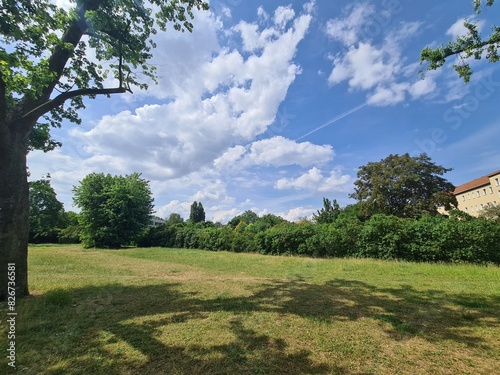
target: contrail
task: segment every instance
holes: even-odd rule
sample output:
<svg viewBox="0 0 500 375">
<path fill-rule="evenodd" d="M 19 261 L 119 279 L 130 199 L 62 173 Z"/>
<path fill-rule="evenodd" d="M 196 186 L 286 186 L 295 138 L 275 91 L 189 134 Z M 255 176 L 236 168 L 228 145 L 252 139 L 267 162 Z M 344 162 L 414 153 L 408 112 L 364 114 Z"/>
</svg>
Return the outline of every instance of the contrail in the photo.
<svg viewBox="0 0 500 375">
<path fill-rule="evenodd" d="M 295 140 L 297 141 L 306 137 L 330 125 L 351 114 L 359 110 L 367 105 L 367 103 L 364 103 L 364 104 L 354 107 L 343 113 L 327 121 L 327 122 L 313 130 L 298 138 Z"/>
</svg>

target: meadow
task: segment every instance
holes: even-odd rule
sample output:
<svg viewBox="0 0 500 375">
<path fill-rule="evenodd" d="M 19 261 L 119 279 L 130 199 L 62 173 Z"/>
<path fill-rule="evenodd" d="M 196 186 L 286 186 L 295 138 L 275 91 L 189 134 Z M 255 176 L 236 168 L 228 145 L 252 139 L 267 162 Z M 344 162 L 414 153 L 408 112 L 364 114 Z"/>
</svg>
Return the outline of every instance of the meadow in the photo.
<svg viewBox="0 0 500 375">
<path fill-rule="evenodd" d="M 0 372 L 30 374 L 104 374 L 108 375 L 211 374 L 496 374 L 500 366 L 500 268 L 495 266 L 416 263 L 362 259 L 321 259 L 164 248 L 136 248 L 117 250 L 84 249 L 79 245 L 38 246 L 29 248 L 30 297 L 17 301 L 16 350 L 16 371 L 11 371 L 5 354 L 0 358 Z M 0 348 L 6 354 L 7 345 L 6 304 L 0 306 Z"/>
</svg>

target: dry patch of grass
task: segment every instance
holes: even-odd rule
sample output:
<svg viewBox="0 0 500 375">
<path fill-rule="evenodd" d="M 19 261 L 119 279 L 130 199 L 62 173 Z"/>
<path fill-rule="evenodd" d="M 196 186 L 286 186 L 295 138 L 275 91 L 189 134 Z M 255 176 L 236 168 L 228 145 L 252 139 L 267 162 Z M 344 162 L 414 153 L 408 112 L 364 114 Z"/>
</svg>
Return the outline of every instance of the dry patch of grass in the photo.
<svg viewBox="0 0 500 375">
<path fill-rule="evenodd" d="M 84 250 L 77 246 L 35 247 L 30 250 L 30 282 L 33 296 L 18 302 L 17 362 L 19 373 L 32 374 L 360 374 L 409 374 L 422 373 L 445 374 L 491 374 L 498 370 L 500 355 L 500 271 L 498 267 L 436 265 L 342 259 L 322 260 L 169 249 L 131 249 L 115 251 Z M 6 327 L 2 323 L 0 344 L 6 348 Z M 0 369 L 8 369 L 6 360 L 1 358 Z M 6 309 L 2 305 L 0 313 L 5 317 Z"/>
</svg>

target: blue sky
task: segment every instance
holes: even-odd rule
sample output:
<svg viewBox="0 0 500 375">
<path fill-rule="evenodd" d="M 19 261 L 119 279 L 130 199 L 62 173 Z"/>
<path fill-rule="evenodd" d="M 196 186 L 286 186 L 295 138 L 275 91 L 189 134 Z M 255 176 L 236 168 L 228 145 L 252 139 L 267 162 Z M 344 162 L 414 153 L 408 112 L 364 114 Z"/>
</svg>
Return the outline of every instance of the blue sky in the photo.
<svg viewBox="0 0 500 375">
<path fill-rule="evenodd" d="M 151 84 L 148 91 L 86 101 L 87 109 L 81 112 L 82 125 L 66 124 L 52 134 L 64 146 L 50 153 L 34 152 L 29 154 L 28 163 L 33 181 L 51 173 L 53 186 L 67 210 L 77 210 L 72 204 L 72 187 L 91 171 L 118 174 L 140 173 L 149 180 L 155 200 L 156 214 L 164 218 L 174 211 L 187 218 L 192 201 L 202 201 L 208 220 L 224 222 L 246 210 L 252 210 L 259 214 L 273 213 L 292 221 L 310 215 L 322 206 L 322 196 L 338 200 L 342 205 L 353 203 L 349 198 L 358 167 L 393 154 L 426 152 L 436 163 L 455 170 L 445 176 L 456 185 L 500 169 L 500 115 L 498 109 L 500 94 L 500 64 L 472 60 L 474 76 L 466 86 L 449 64 L 420 78 L 419 54 L 422 48 L 441 44 L 462 33 L 463 18 L 476 19 L 484 35 L 499 16 L 499 6 L 486 9 L 478 16 L 473 15 L 472 1 L 331 1 L 213 1 L 210 12 L 196 13 L 193 34 L 170 31 L 156 36 L 157 48 L 152 62 L 158 68 L 158 85 Z"/>
</svg>

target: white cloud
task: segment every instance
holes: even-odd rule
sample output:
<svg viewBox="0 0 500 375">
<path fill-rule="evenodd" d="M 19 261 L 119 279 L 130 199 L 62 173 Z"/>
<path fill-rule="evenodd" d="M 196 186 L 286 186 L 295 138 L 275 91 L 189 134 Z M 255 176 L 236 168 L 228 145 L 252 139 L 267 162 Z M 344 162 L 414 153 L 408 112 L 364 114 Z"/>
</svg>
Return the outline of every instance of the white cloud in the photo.
<svg viewBox="0 0 500 375">
<path fill-rule="evenodd" d="M 313 11 L 314 13 L 316 3 L 315 0 L 312 0 L 302 6 L 304 7 L 303 8 L 306 13 L 311 14 Z"/>
<path fill-rule="evenodd" d="M 409 88 L 409 92 L 413 99 L 416 99 L 429 94 L 435 91 L 437 87 L 436 83 L 429 74 L 426 78 L 427 79 L 420 80 L 412 84 Z"/>
<path fill-rule="evenodd" d="M 228 169 L 235 166 L 241 159 L 246 152 L 246 147 L 239 145 L 229 148 L 225 153 L 214 161 L 215 167 L 221 170 Z"/>
<path fill-rule="evenodd" d="M 291 222 L 296 222 L 304 218 L 308 218 L 308 219 L 312 218 L 312 214 L 316 212 L 316 210 L 314 209 L 308 208 L 299 207 L 291 209 L 289 211 L 285 213 L 281 213 L 276 216 L 278 216 L 282 217 L 282 218 Z"/>
<path fill-rule="evenodd" d="M 294 18 L 295 14 L 294 10 L 292 9 L 290 5 L 288 6 L 279 6 L 276 10 L 273 19 L 275 25 L 282 29 L 286 26 L 286 24 L 292 20 Z"/>
<path fill-rule="evenodd" d="M 175 82 L 166 84 L 168 91 L 176 96 L 167 104 L 146 105 L 133 111 L 124 111 L 112 116 L 104 116 L 95 127 L 89 130 L 75 129 L 70 134 L 86 144 L 85 149 L 90 156 L 102 154 L 118 158 L 137 171 L 142 171 L 147 178 L 164 180 L 181 177 L 211 164 L 232 144 L 250 140 L 262 133 L 273 123 L 280 104 L 286 96 L 287 90 L 301 69 L 292 62 L 298 45 L 303 38 L 311 21 L 311 15 L 302 15 L 295 18 L 289 28 L 281 30 L 272 29 L 275 37 L 263 40 L 261 52 L 244 58 L 237 50 L 221 50 L 213 58 L 201 64 L 201 69 L 193 69 L 187 74 L 179 74 L 175 69 L 171 78 Z M 201 48 L 201 58 L 193 49 L 189 52 L 197 62 L 206 57 L 207 48 Z M 182 66 L 190 63 L 191 58 L 184 56 L 171 64 Z M 157 48 L 170 50 L 168 40 Z M 205 30 L 214 33 L 217 26 Z M 194 44 L 199 43 L 193 33 Z M 208 36 L 198 36 L 205 40 Z M 219 22 L 212 18 L 213 23 Z"/>
<path fill-rule="evenodd" d="M 264 9 L 261 5 L 257 10 L 257 14 L 260 20 L 267 22 L 269 18 L 269 15 Z"/>
<path fill-rule="evenodd" d="M 351 46 L 357 43 L 360 39 L 363 27 L 366 23 L 367 19 L 375 13 L 375 8 L 372 4 L 365 3 L 358 4 L 349 6 L 344 9 L 344 13 L 348 13 L 347 17 L 331 19 L 327 21 L 326 30 L 327 35 L 334 39 L 339 41 L 348 46 Z"/>
<path fill-rule="evenodd" d="M 393 83 L 387 86 L 378 86 L 373 93 L 369 96 L 367 100 L 368 104 L 378 106 L 383 106 L 394 105 L 404 101 L 406 92 L 410 86 L 404 83 L 400 84 Z"/>
<path fill-rule="evenodd" d="M 247 162 L 254 165 L 271 165 L 276 167 L 295 164 L 305 167 L 314 164 L 330 161 L 334 155 L 333 148 L 329 145 L 318 146 L 308 142 L 304 142 L 298 143 L 280 136 L 268 139 L 260 140 L 251 144 L 249 152 L 246 156 Z"/>
<path fill-rule="evenodd" d="M 464 19 L 458 19 L 454 24 L 450 26 L 448 30 L 446 31 L 446 35 L 450 35 L 454 38 L 456 38 L 464 36 L 468 34 L 468 30 L 464 25 Z M 482 20 L 478 20 L 476 24 L 478 28 L 478 32 L 481 32 L 486 22 Z M 474 23 L 476 17 L 475 15 L 471 15 L 465 19 L 469 22 Z"/>
<path fill-rule="evenodd" d="M 190 209 L 192 202 L 182 202 L 178 200 L 173 200 L 167 204 L 156 208 L 156 215 L 163 218 L 167 218 L 173 213 L 177 213 L 185 219 L 189 219 Z"/>
<path fill-rule="evenodd" d="M 393 79 L 394 75 L 401 67 L 401 63 L 398 55 L 394 55 L 391 51 L 376 48 L 370 44 L 366 43 L 359 43 L 358 47 L 351 47 L 345 55 L 334 59 L 334 67 L 328 79 L 329 83 L 333 85 L 348 79 L 350 87 L 354 89 L 361 89 L 366 90 L 372 88 L 380 83 L 389 81 Z"/>
<path fill-rule="evenodd" d="M 369 37 L 368 33 L 364 33 L 362 28 L 367 26 L 365 21 L 381 10 L 372 5 L 366 3 L 355 6 L 348 6 L 344 9 L 345 17 L 329 20 L 326 32 L 330 37 L 340 41 L 348 47 L 347 51 L 343 51 L 332 57 L 333 67 L 328 79 L 330 86 L 346 81 L 350 90 L 362 90 L 367 92 L 367 101 L 368 105 L 383 106 L 393 105 L 403 102 L 409 97 L 413 100 L 434 95 L 437 87 L 434 78 L 438 75 L 429 75 L 424 82 L 418 79 L 419 64 L 407 64 L 403 52 L 404 44 L 417 35 L 422 26 L 422 22 L 401 22 L 396 25 L 390 25 L 391 14 L 387 14 L 387 25 L 385 25 L 384 36 L 381 42 Z"/>
<path fill-rule="evenodd" d="M 282 178 L 277 181 L 275 188 L 279 190 L 287 190 L 291 189 L 298 190 L 305 190 L 318 193 L 324 193 L 345 192 L 347 183 L 348 184 L 352 178 L 348 175 L 342 175 L 340 171 L 335 170 L 331 171 L 329 175 L 325 176 L 321 170 L 315 167 L 313 167 L 306 173 L 295 179 Z"/>
<path fill-rule="evenodd" d="M 238 169 L 247 168 L 253 166 L 269 166 L 278 167 L 292 165 L 298 165 L 304 167 L 316 164 L 324 163 L 332 160 L 334 156 L 334 152 L 331 145 L 315 145 L 309 142 L 298 142 L 279 136 L 271 138 L 256 141 L 245 147 L 240 145 L 230 148 L 220 157 L 213 162 L 218 169 Z"/>
<path fill-rule="evenodd" d="M 230 8 L 229 8 L 225 6 L 223 6 L 222 9 L 222 13 L 223 13 L 225 17 L 230 19 L 232 16 L 232 14 Z"/>
<path fill-rule="evenodd" d="M 419 31 L 422 27 L 422 22 L 416 21 L 411 22 L 400 22 L 395 30 L 387 36 L 387 40 L 391 43 L 400 44 L 398 43 L 403 43 L 407 40 L 415 36 Z"/>
</svg>

